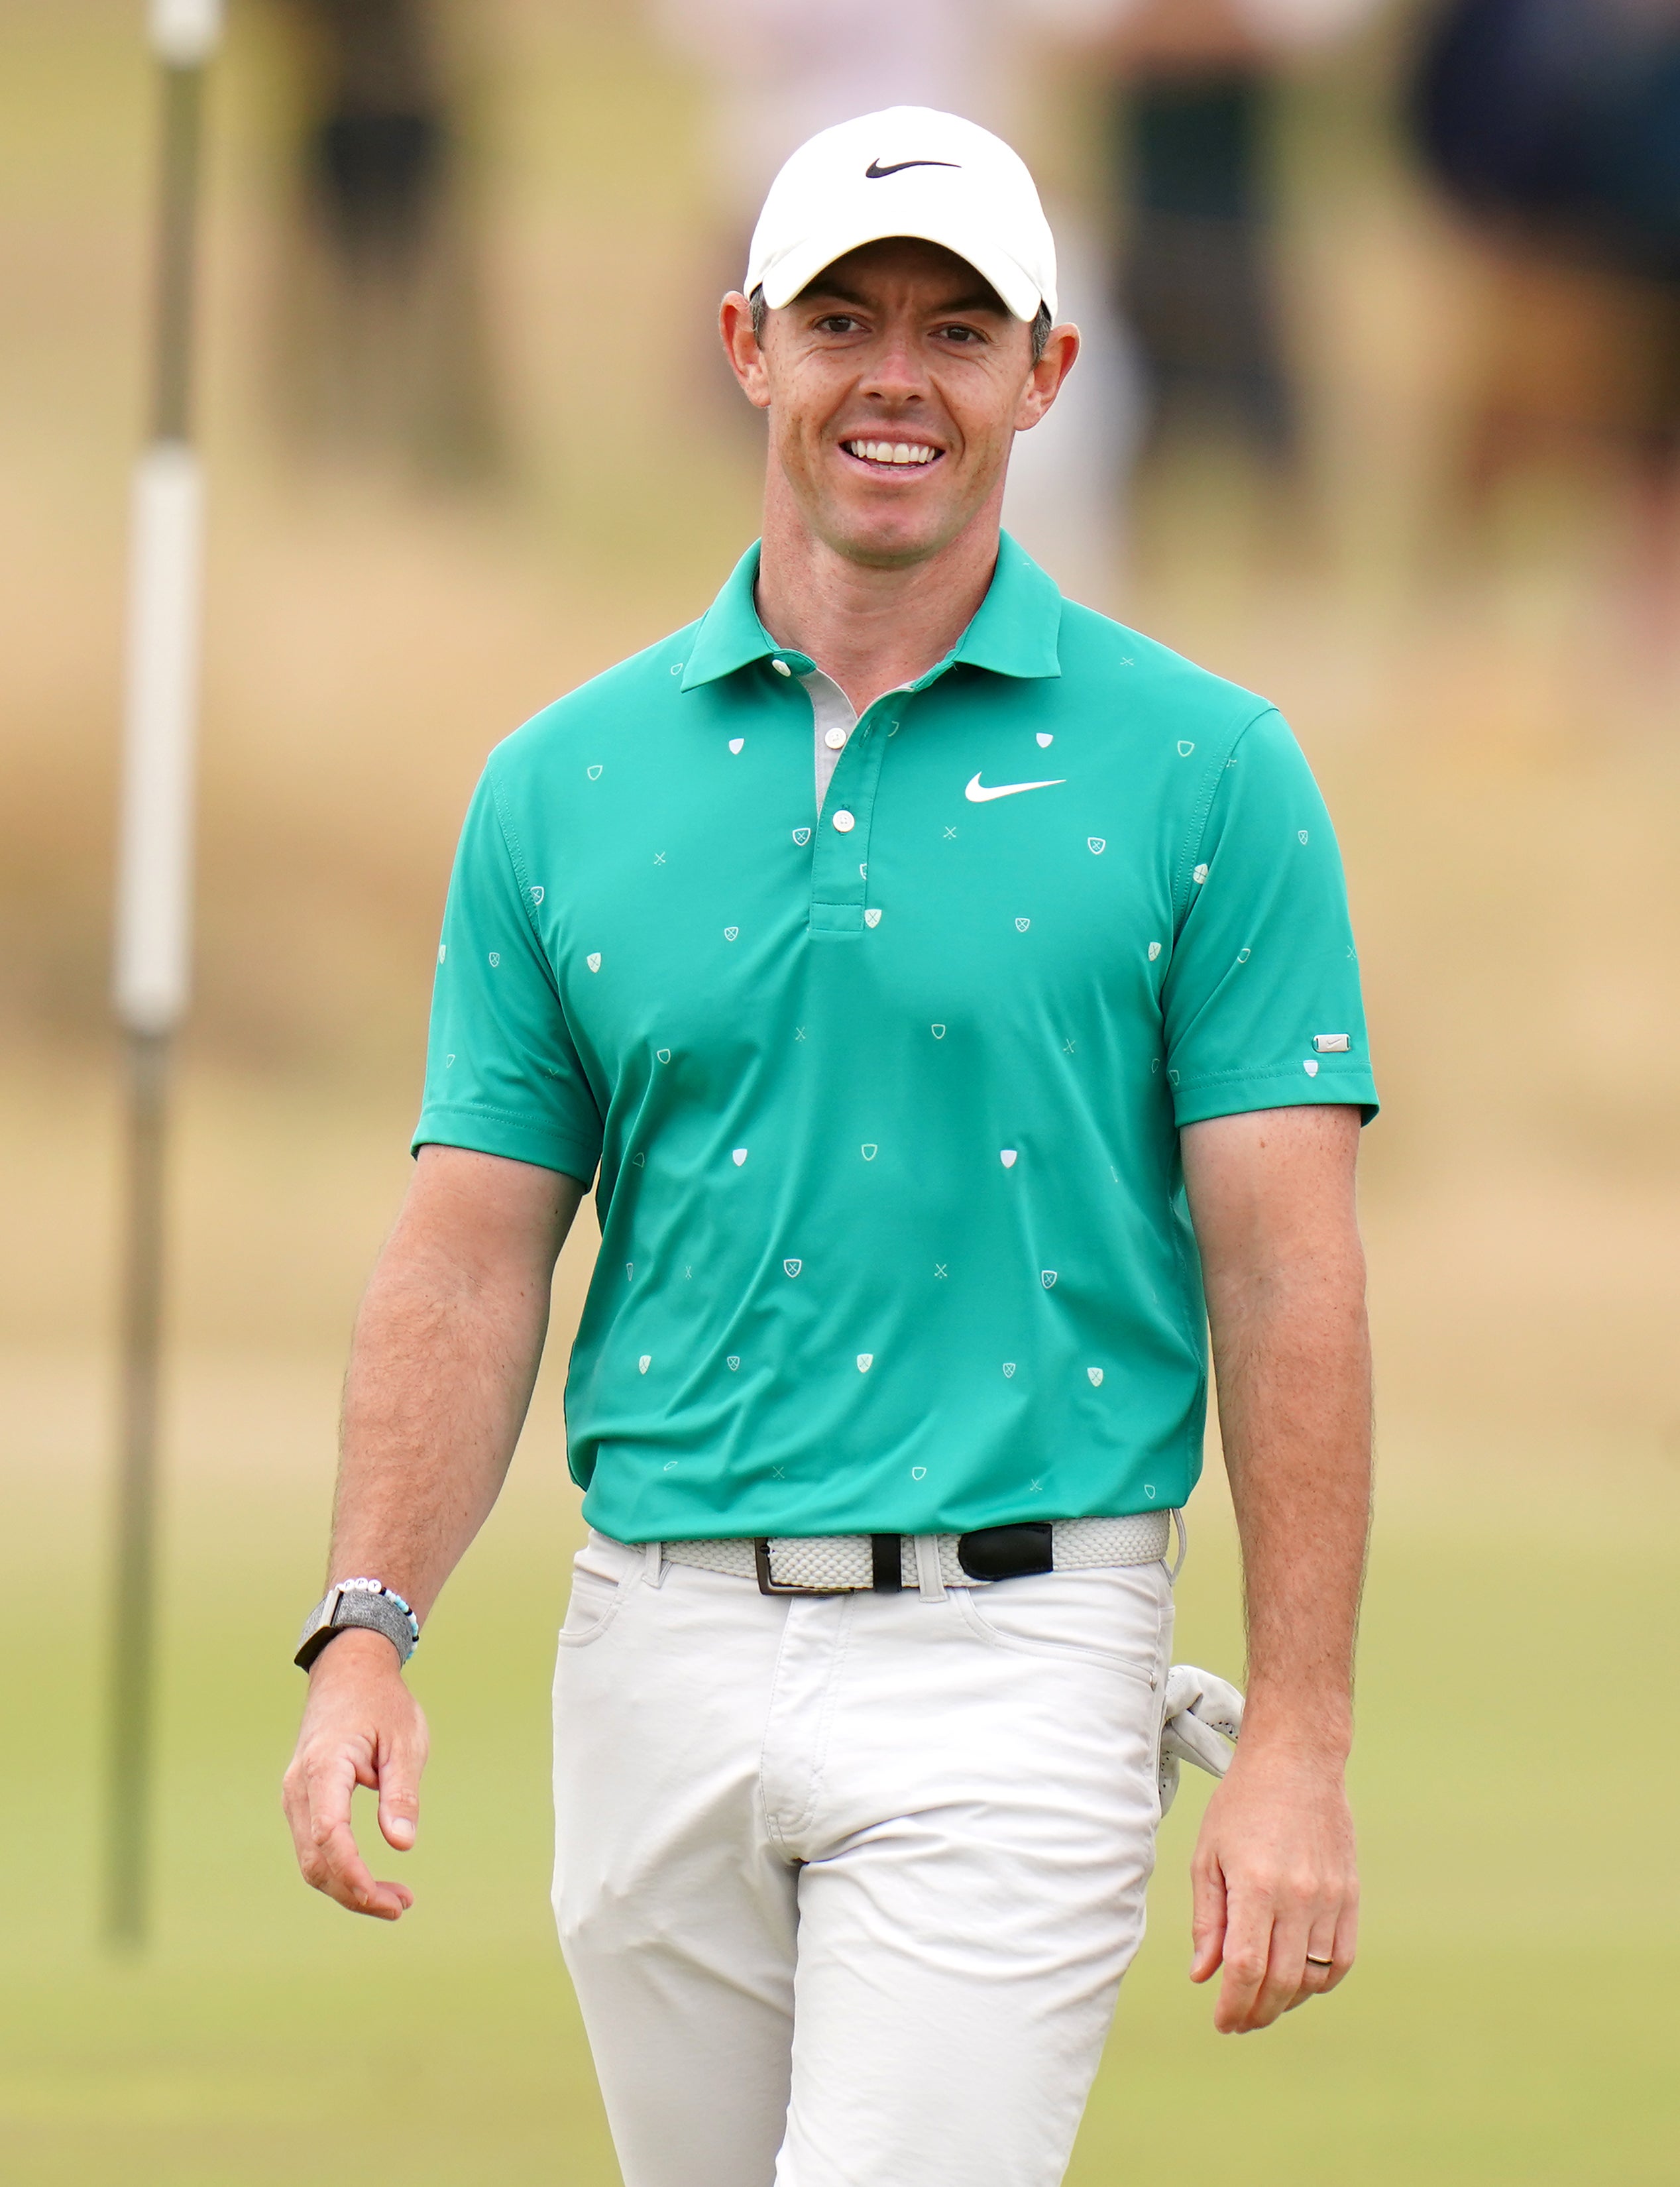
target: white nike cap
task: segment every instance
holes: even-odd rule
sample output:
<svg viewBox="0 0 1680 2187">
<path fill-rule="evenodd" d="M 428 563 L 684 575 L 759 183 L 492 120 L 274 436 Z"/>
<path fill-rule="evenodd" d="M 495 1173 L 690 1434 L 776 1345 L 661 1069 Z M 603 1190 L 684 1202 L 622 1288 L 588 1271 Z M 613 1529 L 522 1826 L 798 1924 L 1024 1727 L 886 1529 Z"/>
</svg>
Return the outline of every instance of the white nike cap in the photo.
<svg viewBox="0 0 1680 2187">
<path fill-rule="evenodd" d="M 1017 153 L 995 135 L 963 118 L 922 107 L 896 107 L 829 128 L 809 139 L 788 159 L 772 184 L 753 235 L 744 288 L 749 297 L 760 286 L 771 309 L 784 306 L 829 265 L 865 244 L 891 237 L 913 237 L 941 245 L 975 267 L 1014 316 L 1030 322 L 1042 305 L 1056 316 L 1055 248 L 1031 176 Z"/>
</svg>

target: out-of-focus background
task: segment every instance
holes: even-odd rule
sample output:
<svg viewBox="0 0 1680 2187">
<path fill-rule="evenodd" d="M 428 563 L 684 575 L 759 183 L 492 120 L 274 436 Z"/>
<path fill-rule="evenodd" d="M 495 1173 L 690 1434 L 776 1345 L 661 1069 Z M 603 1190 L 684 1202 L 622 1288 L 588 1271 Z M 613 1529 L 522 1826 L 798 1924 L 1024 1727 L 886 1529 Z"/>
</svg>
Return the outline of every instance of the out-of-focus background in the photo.
<svg viewBox="0 0 1680 2187">
<path fill-rule="evenodd" d="M 6 1250 L 0 1259 L 6 1607 L 0 2095 L 11 2176 L 32 2183 L 244 2187 L 328 2168 L 441 2183 L 617 2178 L 546 1906 L 546 1685 L 576 1529 L 557 1400 L 595 1228 L 586 1209 L 558 1285 L 556 1332 L 503 1505 L 435 1616 L 414 1672 L 436 1740 L 407 1922 L 354 1923 L 303 1889 L 275 1804 L 302 1683 L 286 1661 L 318 1583 L 350 1320 L 403 1187 L 435 932 L 458 818 L 490 745 L 552 696 L 700 612 L 754 531 L 761 443 L 713 353 L 716 295 L 733 278 L 767 174 L 826 121 L 922 99 L 1003 126 L 1036 166 L 1091 344 L 1065 414 L 1022 447 L 1012 520 L 1066 588 L 1274 699 L 1290 716 L 1337 817 L 1361 938 L 1385 1107 L 1363 1171 L 1382 1408 L 1381 1490 L 1354 1773 L 1368 1891 L 1365 1950 L 1334 2001 L 1240 2044 L 1218 2043 L 1185 1979 L 1185 1881 L 1201 1793 L 1188 1786 L 1164 1832 L 1149 1941 L 1130 1980 L 1070 2177 L 1334 2183 L 1673 2180 L 1672 1983 L 1677 1906 L 1672 1695 L 1680 1472 L 1680 12 L 1662 0 L 236 0 L 211 82 L 199 418 L 211 489 L 195 998 L 171 1140 L 158 1906 L 143 1954 L 114 1959 L 98 1942 L 103 1607 L 110 1545 L 120 1157 L 117 1051 L 106 1014 L 129 468 L 143 429 L 156 119 L 154 73 L 130 0 L 0 0 L 0 1019 Z M 1229 1515 L 1213 1458 L 1182 1584 L 1178 1654 L 1235 1673 L 1241 1665 Z"/>
</svg>

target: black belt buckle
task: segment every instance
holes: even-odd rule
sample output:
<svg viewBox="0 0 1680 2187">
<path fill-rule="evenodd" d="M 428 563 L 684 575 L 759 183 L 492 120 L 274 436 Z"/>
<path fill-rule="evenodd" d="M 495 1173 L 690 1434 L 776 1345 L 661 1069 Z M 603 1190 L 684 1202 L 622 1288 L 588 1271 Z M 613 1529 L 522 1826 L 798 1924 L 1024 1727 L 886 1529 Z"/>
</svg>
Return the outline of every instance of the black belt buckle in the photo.
<svg viewBox="0 0 1680 2187">
<path fill-rule="evenodd" d="M 1008 1524 L 975 1531 L 960 1536 L 957 1545 L 958 1562 L 965 1574 L 972 1579 L 988 1582 L 1053 1571 L 1054 1568 L 1053 1530 L 1049 1521 Z"/>
</svg>

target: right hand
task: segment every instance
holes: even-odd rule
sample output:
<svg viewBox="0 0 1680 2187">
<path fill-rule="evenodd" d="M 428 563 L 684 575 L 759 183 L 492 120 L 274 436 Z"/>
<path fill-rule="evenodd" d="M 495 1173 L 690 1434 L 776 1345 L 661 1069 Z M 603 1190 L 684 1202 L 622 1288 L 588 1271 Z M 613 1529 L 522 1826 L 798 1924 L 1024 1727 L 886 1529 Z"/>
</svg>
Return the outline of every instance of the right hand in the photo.
<svg viewBox="0 0 1680 2187">
<path fill-rule="evenodd" d="M 399 1882 L 376 1881 L 361 1857 L 351 1827 L 351 1798 L 357 1785 L 378 1791 L 378 1824 L 388 1844 L 401 1852 L 412 1848 L 417 1831 L 419 1783 L 430 1742 L 424 1713 L 405 1683 L 394 1647 L 377 1632 L 350 1630 L 335 1638 L 317 1656 L 309 1673 L 309 1694 L 295 1755 L 283 1782 L 283 1802 L 303 1878 L 348 1910 L 394 1922 L 413 1904 L 413 1892 Z"/>
</svg>

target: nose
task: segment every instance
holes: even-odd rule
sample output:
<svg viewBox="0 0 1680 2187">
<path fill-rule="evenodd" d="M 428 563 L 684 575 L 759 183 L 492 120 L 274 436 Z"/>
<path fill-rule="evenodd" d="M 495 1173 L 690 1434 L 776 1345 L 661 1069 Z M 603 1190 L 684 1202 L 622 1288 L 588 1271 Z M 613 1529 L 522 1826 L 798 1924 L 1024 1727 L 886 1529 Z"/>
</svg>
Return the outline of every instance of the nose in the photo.
<svg viewBox="0 0 1680 2187">
<path fill-rule="evenodd" d="M 859 392 L 865 397 L 891 407 L 909 404 L 924 399 L 927 391 L 927 374 L 909 329 L 891 328 L 885 329 L 868 362 L 859 384 Z"/>
</svg>

